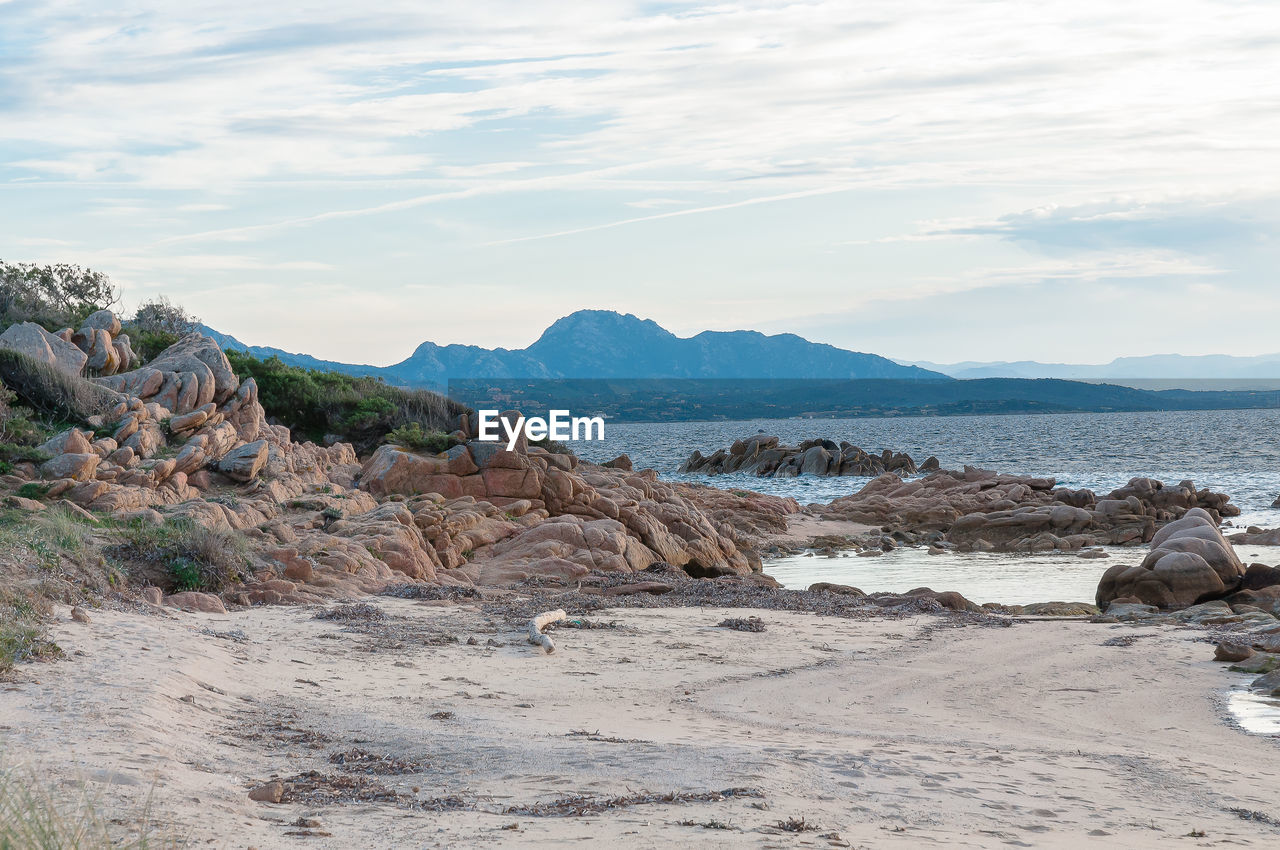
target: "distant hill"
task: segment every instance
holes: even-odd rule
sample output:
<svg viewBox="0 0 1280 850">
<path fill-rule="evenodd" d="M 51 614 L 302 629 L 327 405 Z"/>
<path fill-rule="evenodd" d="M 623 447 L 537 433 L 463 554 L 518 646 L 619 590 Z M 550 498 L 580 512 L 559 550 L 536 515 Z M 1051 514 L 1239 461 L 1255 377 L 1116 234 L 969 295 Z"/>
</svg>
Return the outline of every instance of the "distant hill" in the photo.
<svg viewBox="0 0 1280 850">
<path fill-rule="evenodd" d="M 1181 385 L 1194 389 L 1203 389 L 1206 381 L 1227 381 L 1231 387 L 1242 388 L 1262 382 L 1280 382 L 1280 353 L 1247 357 L 1220 355 L 1191 356 L 1172 354 L 1117 358 L 1106 364 L 1079 364 L 1045 363 L 1034 361 L 970 361 L 948 364 L 939 364 L 926 361 L 894 361 L 943 373 L 958 379 L 999 378 L 1053 378 L 1094 382 L 1103 381 L 1144 387 Z"/>
<path fill-rule="evenodd" d="M 1280 408 L 1280 392 L 1233 392 L 1153 391 L 1108 384 L 1062 380 L 997 378 L 961 380 L 831 379 L 790 380 L 786 379 L 658 379 L 636 380 L 600 379 L 554 380 L 520 379 L 466 381 L 454 383 L 454 398 L 470 406 L 540 410 L 558 407 L 588 411 L 620 421 L 681 421 L 803 417 L 824 418 L 853 418 L 867 416 L 940 416 L 1033 413 L 1106 412 Z"/>
<path fill-rule="evenodd" d="M 258 358 L 264 359 L 274 356 L 291 365 L 326 371 L 334 371 L 358 376 L 363 375 L 378 376 L 393 382 L 387 368 L 368 365 L 349 364 L 319 359 L 309 355 L 288 352 L 278 348 L 259 346 L 249 346 L 234 337 L 220 332 L 205 325 L 200 325 L 200 332 L 213 338 L 223 350 L 234 350 L 247 352 Z"/>
<path fill-rule="evenodd" d="M 223 347 L 246 351 L 260 357 L 276 356 L 293 365 L 380 377 L 391 383 L 419 387 L 443 388 L 450 379 L 495 378 L 762 378 L 950 380 L 949 376 L 910 365 L 901 365 L 878 355 L 850 351 L 806 340 L 793 334 L 765 335 L 755 331 L 703 332 L 688 338 L 677 337 L 652 321 L 610 311 L 582 310 L 555 321 L 529 348 L 515 350 L 423 342 L 408 359 L 387 367 L 340 363 L 268 347 L 248 346 L 233 337 L 205 328 Z"/>
</svg>

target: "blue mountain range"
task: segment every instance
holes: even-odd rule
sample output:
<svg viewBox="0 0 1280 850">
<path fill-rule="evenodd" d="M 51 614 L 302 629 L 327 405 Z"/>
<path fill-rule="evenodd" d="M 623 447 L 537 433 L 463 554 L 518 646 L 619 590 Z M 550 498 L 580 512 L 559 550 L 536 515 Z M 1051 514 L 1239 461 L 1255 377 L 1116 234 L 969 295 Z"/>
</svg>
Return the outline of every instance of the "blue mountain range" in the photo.
<svg viewBox="0 0 1280 850">
<path fill-rule="evenodd" d="M 856 352 L 809 341 L 793 334 L 766 335 L 755 331 L 705 331 L 689 338 L 678 337 L 651 320 L 604 310 L 581 310 L 556 321 L 529 347 L 522 349 L 489 349 L 469 345 L 422 343 L 407 360 L 387 367 L 343 363 L 261 346 L 250 346 L 205 326 L 204 332 L 215 338 L 223 348 L 245 351 L 258 357 L 275 356 L 294 366 L 376 376 L 396 385 L 441 389 L 452 379 L 493 378 L 762 378 L 954 380 L 946 375 L 917 366 L 900 364 L 878 355 Z"/>
</svg>

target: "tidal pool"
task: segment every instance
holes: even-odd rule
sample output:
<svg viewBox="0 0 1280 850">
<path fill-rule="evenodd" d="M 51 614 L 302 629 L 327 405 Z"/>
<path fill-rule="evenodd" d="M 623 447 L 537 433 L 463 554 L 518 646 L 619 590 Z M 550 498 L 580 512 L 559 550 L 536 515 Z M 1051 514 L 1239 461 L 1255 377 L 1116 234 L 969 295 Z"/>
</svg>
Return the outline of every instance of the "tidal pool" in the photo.
<svg viewBox="0 0 1280 850">
<path fill-rule="evenodd" d="M 1011 605 L 1053 601 L 1092 602 L 1101 575 L 1114 563 L 1138 562 L 1146 553 L 1145 549 L 1107 549 L 1112 557 L 1088 560 L 1069 553 L 1018 554 L 1000 553 L 949 553 L 930 556 L 925 548 L 901 548 L 876 557 L 858 557 L 854 552 L 838 553 L 836 557 L 809 555 L 792 556 L 764 563 L 764 571 L 790 589 L 803 589 L 816 582 L 829 582 L 856 586 L 864 592 L 901 592 L 920 587 L 958 592 L 976 603 L 992 602 Z"/>
</svg>

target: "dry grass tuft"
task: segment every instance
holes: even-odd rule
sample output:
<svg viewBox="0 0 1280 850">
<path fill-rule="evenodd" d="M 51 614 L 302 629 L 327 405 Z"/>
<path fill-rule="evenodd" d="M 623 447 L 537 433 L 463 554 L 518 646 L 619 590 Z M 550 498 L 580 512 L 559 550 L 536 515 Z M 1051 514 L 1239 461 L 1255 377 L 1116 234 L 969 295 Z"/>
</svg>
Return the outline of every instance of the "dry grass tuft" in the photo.
<svg viewBox="0 0 1280 850">
<path fill-rule="evenodd" d="M 114 847 L 123 850 L 149 850 L 153 848 L 180 848 L 187 843 L 165 835 L 157 835 L 152 827 L 149 809 L 144 809 L 133 827 L 119 827 L 120 819 L 106 820 L 97 810 L 94 799 L 86 796 L 76 800 L 66 800 L 57 797 L 28 771 L 15 768 L 0 769 L 0 847 L 4 850 L 107 850 Z"/>
<path fill-rule="evenodd" d="M 42 414 L 62 420 L 80 422 L 91 416 L 106 414 L 120 399 L 119 394 L 83 378 L 68 375 L 15 350 L 0 349 L 0 381 L 17 395 L 25 405 Z"/>
<path fill-rule="evenodd" d="M 107 549 L 109 554 L 122 560 L 157 568 L 142 578 L 167 590 L 196 590 L 208 592 L 218 592 L 239 581 L 249 564 L 249 541 L 243 534 L 228 529 L 209 529 L 185 518 L 177 518 L 158 526 L 140 521 L 113 528 L 110 532 L 116 543 Z"/>
</svg>

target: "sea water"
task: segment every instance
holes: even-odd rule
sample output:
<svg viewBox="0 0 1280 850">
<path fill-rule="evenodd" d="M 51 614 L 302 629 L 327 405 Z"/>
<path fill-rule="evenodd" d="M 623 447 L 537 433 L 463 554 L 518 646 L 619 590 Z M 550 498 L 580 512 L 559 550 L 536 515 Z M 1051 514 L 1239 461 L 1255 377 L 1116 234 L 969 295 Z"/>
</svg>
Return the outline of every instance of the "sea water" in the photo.
<svg viewBox="0 0 1280 850">
<path fill-rule="evenodd" d="M 696 481 L 727 489 L 746 489 L 795 498 L 802 503 L 824 503 L 855 492 L 871 480 L 864 477 L 827 477 L 763 478 L 741 473 L 713 476 L 679 474 L 678 467 L 694 449 L 706 454 L 763 431 L 791 445 L 812 437 L 848 441 L 874 454 L 885 448 L 908 453 L 919 463 L 932 454 L 948 469 L 972 465 L 1008 473 L 1055 477 L 1061 486 L 1092 489 L 1102 496 L 1136 476 L 1149 477 L 1173 484 L 1185 479 L 1230 495 L 1243 514 L 1229 522 L 1235 527 L 1280 525 L 1280 511 L 1269 507 L 1280 492 L 1280 410 L 1141 412 L 942 417 L 915 417 L 608 424 L 603 441 L 578 443 L 574 450 L 589 460 L 601 461 L 626 452 L 637 468 L 651 467 L 667 479 Z M 957 591 L 978 602 L 1091 601 L 1100 575 L 1113 564 L 1141 560 L 1145 548 L 1111 548 L 1107 559 L 1087 560 L 1068 553 L 1028 555 L 977 553 L 930 556 L 921 548 L 903 548 L 876 558 L 791 557 L 767 563 L 765 570 L 788 587 L 804 587 L 819 580 L 853 585 L 867 591 L 900 591 L 922 586 Z M 1243 559 L 1280 563 L 1280 549 L 1239 550 Z"/>
</svg>

